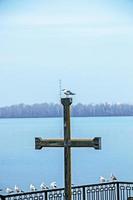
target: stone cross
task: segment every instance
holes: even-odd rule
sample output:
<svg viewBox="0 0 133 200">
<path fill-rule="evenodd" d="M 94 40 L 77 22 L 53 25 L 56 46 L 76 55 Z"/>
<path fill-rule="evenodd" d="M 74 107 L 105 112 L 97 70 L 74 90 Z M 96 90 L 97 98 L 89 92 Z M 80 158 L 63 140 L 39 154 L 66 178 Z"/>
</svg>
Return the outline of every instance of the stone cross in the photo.
<svg viewBox="0 0 133 200">
<path fill-rule="evenodd" d="M 49 139 L 35 138 L 35 149 L 40 149 L 43 147 L 64 147 L 64 169 L 65 187 L 65 200 L 71 200 L 71 147 L 92 147 L 95 149 L 101 149 L 101 139 L 100 137 L 96 137 L 92 139 L 71 139 L 70 122 L 70 106 L 72 103 L 72 98 L 71 98 L 65 97 L 67 98 L 61 98 L 61 102 L 63 106 L 64 112 L 64 139 Z"/>
</svg>

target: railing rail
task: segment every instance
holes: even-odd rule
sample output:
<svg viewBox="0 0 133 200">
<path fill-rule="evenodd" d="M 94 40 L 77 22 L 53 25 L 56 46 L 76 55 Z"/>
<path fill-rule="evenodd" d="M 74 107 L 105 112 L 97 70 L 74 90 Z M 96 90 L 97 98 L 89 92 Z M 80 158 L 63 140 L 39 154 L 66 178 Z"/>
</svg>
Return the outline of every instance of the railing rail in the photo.
<svg viewBox="0 0 133 200">
<path fill-rule="evenodd" d="M 94 184 L 88 185 L 84 185 L 72 187 L 72 200 L 126 200 L 130 197 L 133 197 L 133 182 L 107 182 L 109 183 Z M 57 188 L 59 189 L 55 189 L 51 190 L 52 189 L 38 191 L 30 192 L 26 192 L 16 193 L 5 195 L 0 195 L 0 199 L 3 200 L 65 200 L 64 197 L 64 188 Z"/>
</svg>

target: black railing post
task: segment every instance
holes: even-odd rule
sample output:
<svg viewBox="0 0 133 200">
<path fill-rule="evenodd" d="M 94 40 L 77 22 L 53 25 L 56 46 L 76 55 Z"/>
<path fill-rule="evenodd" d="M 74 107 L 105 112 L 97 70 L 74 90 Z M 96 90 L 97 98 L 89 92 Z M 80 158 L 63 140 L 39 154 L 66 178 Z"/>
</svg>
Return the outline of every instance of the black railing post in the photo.
<svg viewBox="0 0 133 200">
<path fill-rule="evenodd" d="M 48 200 L 48 193 L 49 192 L 45 191 L 45 200 Z"/>
<path fill-rule="evenodd" d="M 83 200 L 87 199 L 86 198 L 85 191 L 85 187 L 83 185 Z"/>
<path fill-rule="evenodd" d="M 120 199 L 119 186 L 119 182 L 116 183 L 117 191 L 116 189 L 117 193 L 117 200 L 121 200 Z"/>
<path fill-rule="evenodd" d="M 1 195 L 0 194 L 0 199 L 3 200 L 5 200 L 5 196 Z"/>
</svg>

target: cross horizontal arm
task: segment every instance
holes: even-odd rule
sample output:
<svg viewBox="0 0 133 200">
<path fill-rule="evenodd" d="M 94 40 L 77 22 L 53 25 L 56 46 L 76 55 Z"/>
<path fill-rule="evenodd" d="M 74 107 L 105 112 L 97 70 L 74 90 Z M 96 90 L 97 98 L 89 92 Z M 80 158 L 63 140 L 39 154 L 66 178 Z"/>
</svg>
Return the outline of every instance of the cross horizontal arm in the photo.
<svg viewBox="0 0 133 200">
<path fill-rule="evenodd" d="M 92 139 L 73 139 L 69 140 L 66 144 L 64 141 L 64 139 L 45 139 L 45 140 L 41 138 L 35 138 L 35 149 L 40 149 L 44 147 L 63 147 L 67 146 L 72 147 L 92 147 L 96 149 L 101 149 L 101 139 L 100 137 L 96 137 Z"/>
<path fill-rule="evenodd" d="M 45 139 L 45 140 L 39 137 L 40 138 L 35 138 L 35 149 L 41 149 L 43 147 L 64 147 L 64 140 L 62 139 Z"/>
<path fill-rule="evenodd" d="M 92 147 L 96 149 L 101 149 L 101 138 L 100 137 L 96 137 L 92 139 L 71 139 L 70 144 L 71 147 Z"/>
</svg>

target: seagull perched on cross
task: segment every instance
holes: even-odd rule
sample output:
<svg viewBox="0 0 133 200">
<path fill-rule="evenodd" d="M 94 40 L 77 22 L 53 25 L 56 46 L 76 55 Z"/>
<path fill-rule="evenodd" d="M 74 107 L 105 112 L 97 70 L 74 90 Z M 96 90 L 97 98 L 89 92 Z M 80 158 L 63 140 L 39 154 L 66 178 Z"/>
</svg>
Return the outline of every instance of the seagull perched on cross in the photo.
<svg viewBox="0 0 133 200">
<path fill-rule="evenodd" d="M 64 89 L 62 90 L 66 96 L 67 97 L 72 96 L 70 95 L 74 95 L 76 94 L 70 91 L 71 90 Z"/>
</svg>

